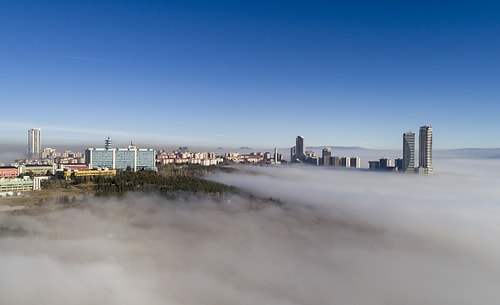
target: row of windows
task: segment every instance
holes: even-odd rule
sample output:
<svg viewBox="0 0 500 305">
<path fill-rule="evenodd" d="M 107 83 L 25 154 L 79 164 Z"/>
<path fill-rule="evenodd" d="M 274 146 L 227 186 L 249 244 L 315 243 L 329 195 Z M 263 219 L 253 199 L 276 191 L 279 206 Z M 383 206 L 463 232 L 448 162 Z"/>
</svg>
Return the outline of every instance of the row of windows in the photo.
<svg viewBox="0 0 500 305">
<path fill-rule="evenodd" d="M 134 168 L 135 163 L 135 168 L 142 169 L 155 169 L 155 155 L 154 150 L 87 150 L 86 155 L 86 161 L 96 167 L 104 167 L 120 169 Z M 114 160 L 114 166 L 112 165 Z"/>
</svg>

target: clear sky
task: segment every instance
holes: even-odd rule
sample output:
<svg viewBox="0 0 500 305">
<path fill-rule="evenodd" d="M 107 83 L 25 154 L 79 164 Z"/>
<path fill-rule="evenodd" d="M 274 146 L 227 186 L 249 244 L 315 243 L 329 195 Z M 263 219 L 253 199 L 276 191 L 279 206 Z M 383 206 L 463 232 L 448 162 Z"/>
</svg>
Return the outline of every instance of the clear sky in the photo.
<svg viewBox="0 0 500 305">
<path fill-rule="evenodd" d="M 108 135 L 118 143 L 133 141 L 137 144 L 239 147 L 293 147 L 296 135 L 304 135 L 308 145 L 341 145 L 392 149 L 402 147 L 402 134 L 409 129 L 417 133 L 420 125 L 433 125 L 435 148 L 500 147 L 500 3 L 496 1 L 142 1 L 14 1 L 2 1 L 0 12 L 0 94 L 2 118 L 0 122 L 0 143 L 26 143 L 27 128 L 42 127 L 43 146 L 87 143 L 100 146 Z"/>
</svg>

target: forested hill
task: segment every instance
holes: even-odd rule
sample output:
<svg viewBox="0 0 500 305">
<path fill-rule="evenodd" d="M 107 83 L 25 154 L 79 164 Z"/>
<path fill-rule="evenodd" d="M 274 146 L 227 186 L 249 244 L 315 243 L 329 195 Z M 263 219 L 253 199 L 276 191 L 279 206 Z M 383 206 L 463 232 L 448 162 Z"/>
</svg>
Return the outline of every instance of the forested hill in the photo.
<svg viewBox="0 0 500 305">
<path fill-rule="evenodd" d="M 220 193 L 234 191 L 233 187 L 217 182 L 206 180 L 201 177 L 207 170 L 196 166 L 183 167 L 169 166 L 159 167 L 158 172 L 146 171 L 136 171 L 138 172 L 124 171 L 118 172 L 116 176 L 110 177 L 96 177 L 91 180 L 95 186 L 95 196 L 107 196 L 120 195 L 131 191 L 154 192 L 165 194 L 172 191 L 181 191 L 193 193 Z M 88 182 L 86 178 L 77 178 L 74 182 L 76 186 L 83 183 Z"/>
</svg>

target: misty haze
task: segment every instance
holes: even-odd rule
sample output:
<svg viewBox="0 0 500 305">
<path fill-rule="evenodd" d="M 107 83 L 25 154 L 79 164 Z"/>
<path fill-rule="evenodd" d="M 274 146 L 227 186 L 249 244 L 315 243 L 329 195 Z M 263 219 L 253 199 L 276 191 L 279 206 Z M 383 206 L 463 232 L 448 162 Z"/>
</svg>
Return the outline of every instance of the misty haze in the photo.
<svg viewBox="0 0 500 305">
<path fill-rule="evenodd" d="M 198 196 L 175 200 L 132 193 L 121 199 L 96 200 L 81 208 L 72 208 L 35 215 L 0 215 L 0 304 L 293 304 L 497 304 L 500 297 L 500 242 L 500 216 L 498 183 L 500 174 L 500 160 L 441 159 L 435 162 L 436 174 L 428 176 L 369 172 L 361 170 L 339 170 L 298 165 L 276 167 L 242 166 L 237 173 L 215 173 L 207 178 L 236 186 L 263 198 L 272 198 L 275 204 L 260 204 L 247 195 L 228 195 L 220 201 Z"/>
<path fill-rule="evenodd" d="M 500 85 L 500 1 L 142 1 L 2 1 L 0 8 L 0 97 L 2 116 L 0 123 L 0 305 L 500 305 Z"/>
</svg>

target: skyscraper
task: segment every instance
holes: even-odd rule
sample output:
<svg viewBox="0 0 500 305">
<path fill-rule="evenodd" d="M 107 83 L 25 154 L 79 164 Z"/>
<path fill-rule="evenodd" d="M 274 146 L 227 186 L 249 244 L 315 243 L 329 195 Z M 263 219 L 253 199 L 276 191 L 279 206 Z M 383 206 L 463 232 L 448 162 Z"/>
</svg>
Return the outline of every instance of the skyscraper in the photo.
<svg viewBox="0 0 500 305">
<path fill-rule="evenodd" d="M 41 129 L 39 128 L 33 128 L 28 130 L 28 157 L 32 159 L 36 159 L 40 158 L 41 150 Z"/>
<path fill-rule="evenodd" d="M 361 161 L 359 157 L 351 157 L 350 160 L 350 167 L 353 168 L 360 168 L 361 166 Z"/>
<path fill-rule="evenodd" d="M 281 163 L 281 155 L 278 151 L 278 148 L 274 148 L 274 156 L 273 154 L 274 163 L 277 164 Z"/>
<path fill-rule="evenodd" d="M 305 141 L 304 137 L 300 136 L 297 136 L 296 139 L 296 152 L 295 150 L 296 155 L 296 159 L 303 161 L 306 159 L 305 148 Z"/>
<path fill-rule="evenodd" d="M 326 166 L 330 166 L 331 164 L 331 148 L 329 147 L 324 147 L 322 151 L 322 161 L 321 165 Z"/>
<path fill-rule="evenodd" d="M 432 126 L 421 126 L 419 133 L 419 169 L 426 173 L 430 174 L 433 170 L 432 163 Z"/>
<path fill-rule="evenodd" d="M 415 145 L 415 135 L 413 132 L 409 131 L 403 134 L 403 161 L 402 168 L 403 172 L 412 171 L 414 171 Z"/>
</svg>

